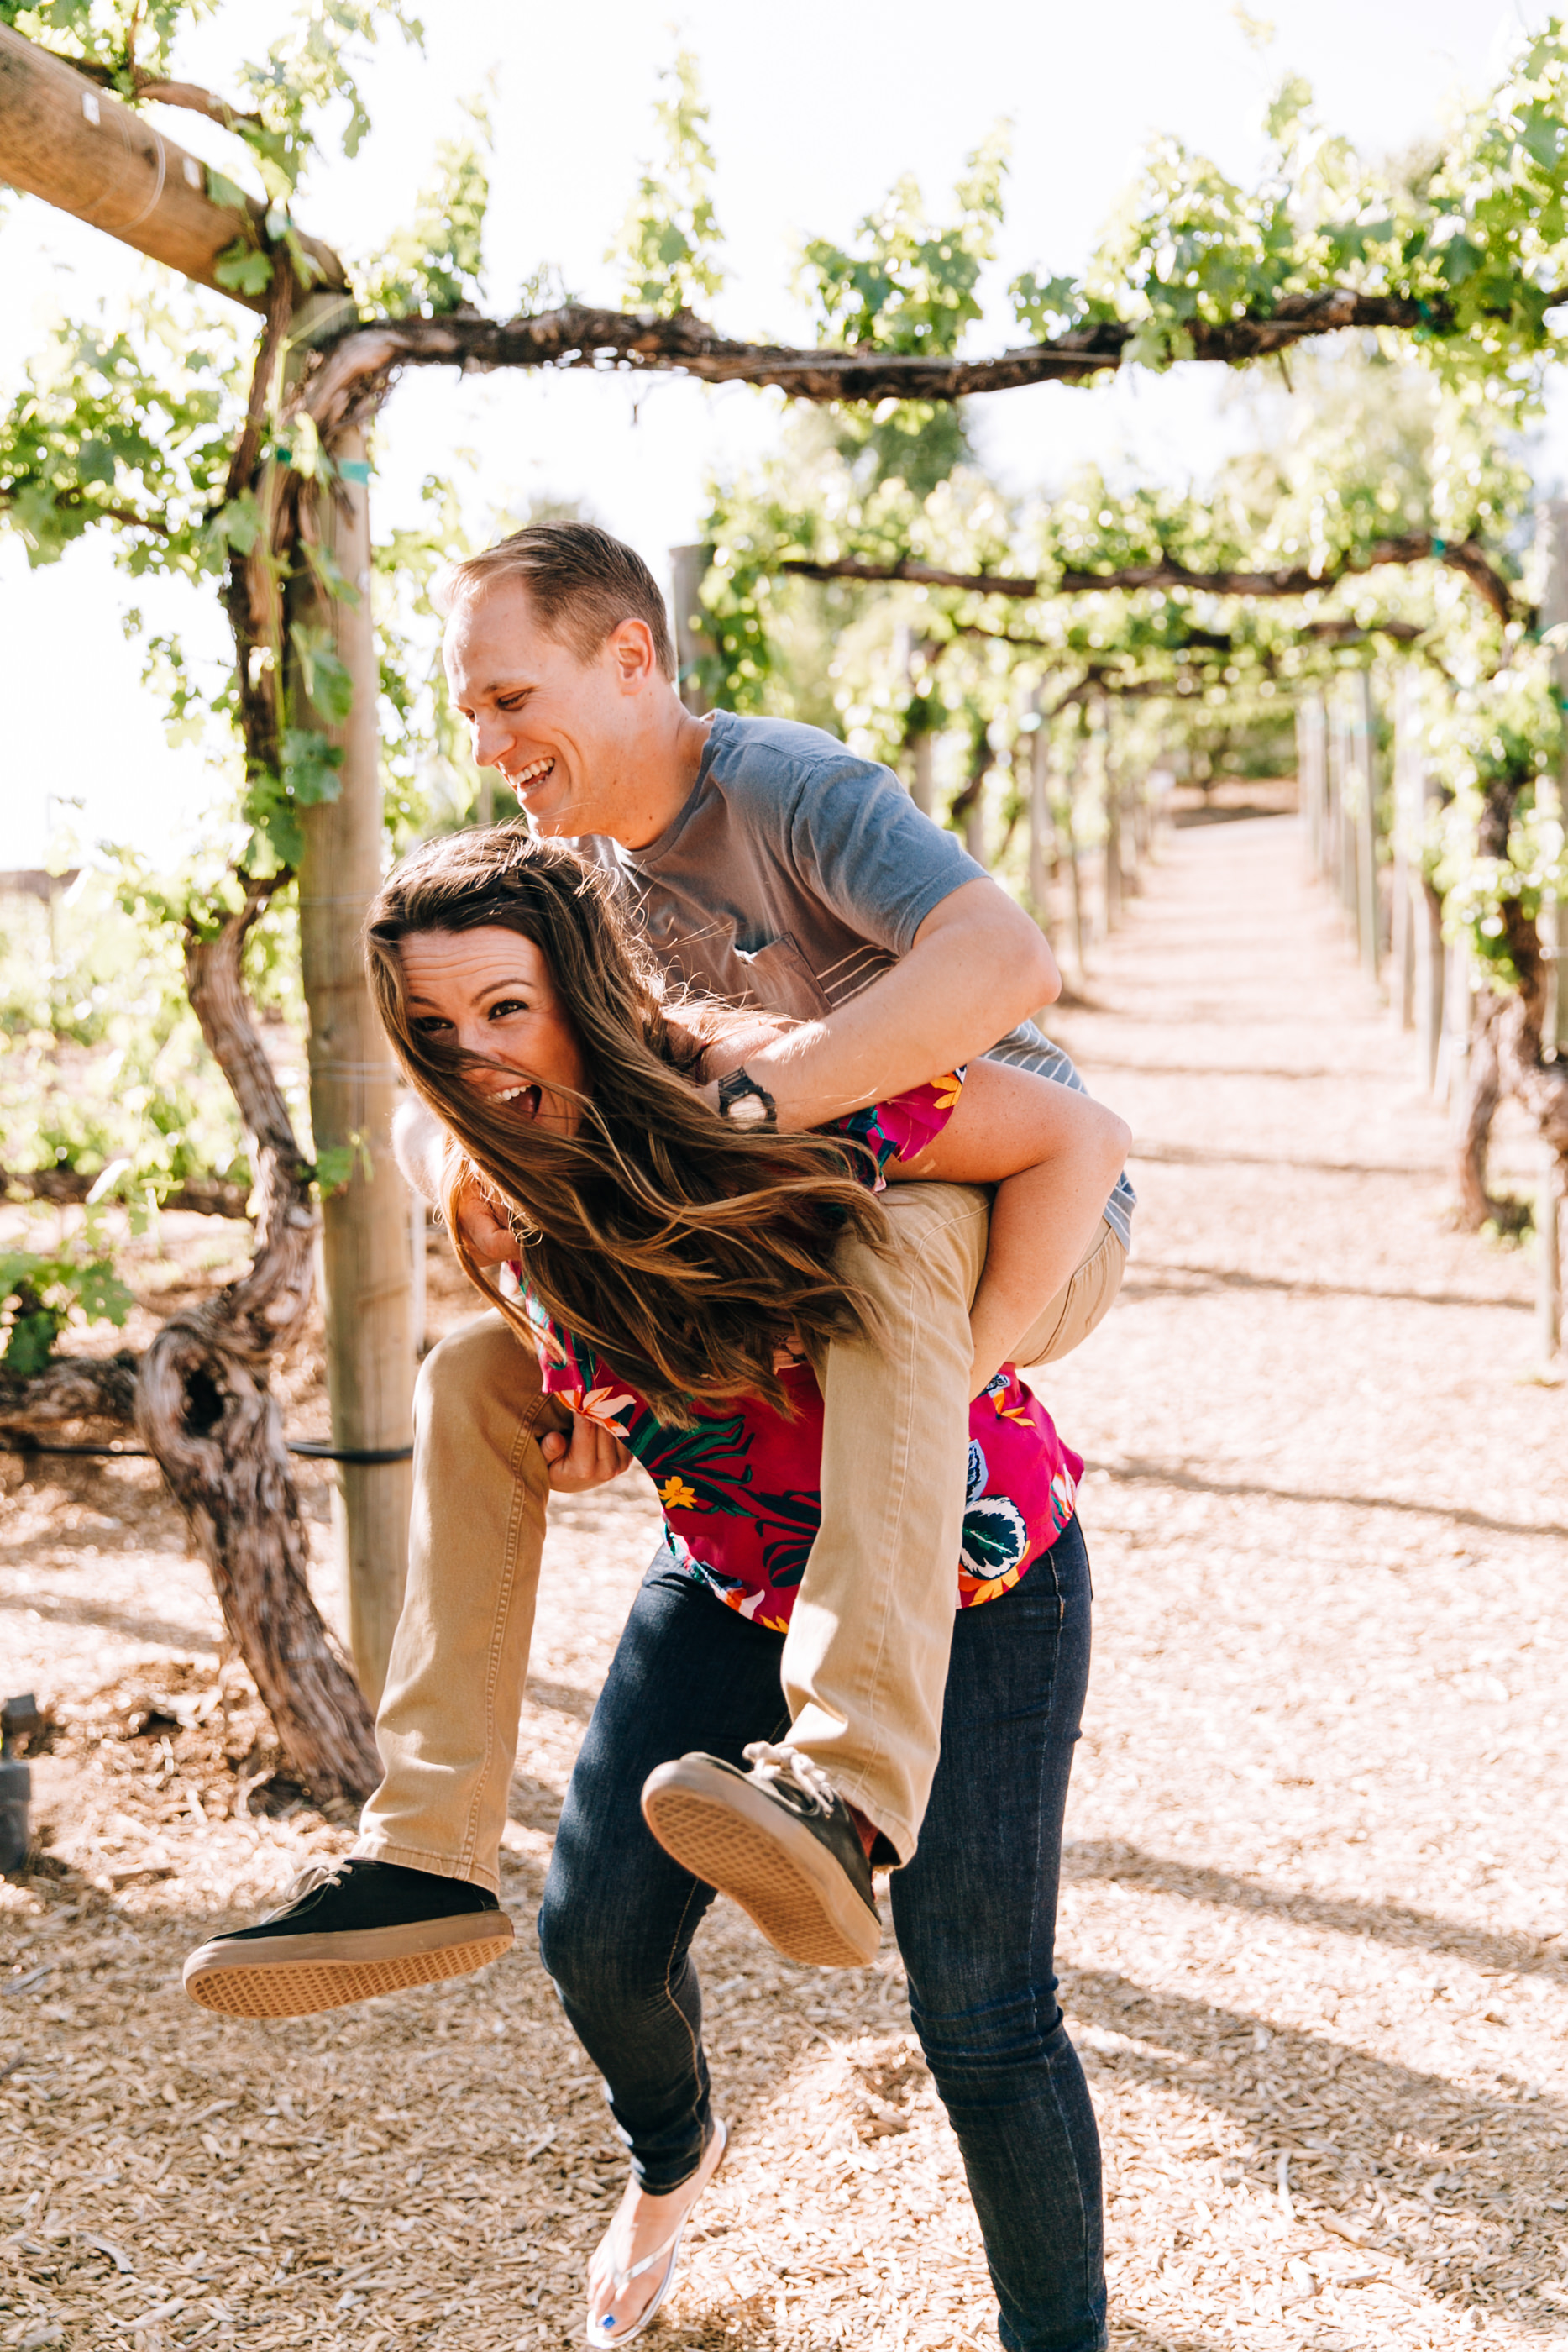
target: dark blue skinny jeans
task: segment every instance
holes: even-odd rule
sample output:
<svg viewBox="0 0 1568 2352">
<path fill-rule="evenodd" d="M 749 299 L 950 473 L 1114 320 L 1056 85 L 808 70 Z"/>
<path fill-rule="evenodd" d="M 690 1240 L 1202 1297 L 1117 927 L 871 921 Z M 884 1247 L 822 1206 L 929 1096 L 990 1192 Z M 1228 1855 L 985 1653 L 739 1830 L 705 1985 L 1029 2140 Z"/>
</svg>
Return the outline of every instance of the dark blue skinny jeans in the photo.
<svg viewBox="0 0 1568 2352">
<path fill-rule="evenodd" d="M 891 1877 L 892 1907 L 917 2034 L 959 2143 L 1000 2308 L 1000 2340 L 1009 2352 L 1102 2352 L 1106 2341 L 1100 2149 L 1088 2089 L 1056 1999 L 1053 1941 L 1065 1798 L 1086 1686 L 1091 1641 L 1088 1557 L 1076 1520 L 1008 1595 L 956 1615 L 939 1762 L 916 1855 Z M 571 1777 L 538 1919 L 542 1954 L 579 2039 L 607 2081 L 613 2115 L 641 2183 L 653 2194 L 675 2189 L 695 2170 L 709 2126 L 710 2086 L 701 2040 L 701 1992 L 688 1947 L 714 1894 L 664 1853 L 643 1822 L 638 1796 L 653 1766 L 695 1748 L 740 1763 L 747 1741 L 782 1738 L 789 1724 L 778 1670 L 783 1638 L 737 1615 L 660 1554 L 634 1602 Z"/>
</svg>

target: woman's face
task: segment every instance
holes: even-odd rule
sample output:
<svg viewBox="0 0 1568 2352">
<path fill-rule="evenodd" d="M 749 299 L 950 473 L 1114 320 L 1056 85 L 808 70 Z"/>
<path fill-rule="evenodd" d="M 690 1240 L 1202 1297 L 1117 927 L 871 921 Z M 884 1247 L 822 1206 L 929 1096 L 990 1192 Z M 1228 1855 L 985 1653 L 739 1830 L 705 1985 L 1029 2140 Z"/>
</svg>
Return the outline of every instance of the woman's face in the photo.
<svg viewBox="0 0 1568 2352">
<path fill-rule="evenodd" d="M 543 952 L 533 943 L 505 927 L 488 926 L 456 932 L 434 930 L 406 936 L 400 944 L 410 1024 L 414 1032 L 502 1065 L 503 1068 L 469 1068 L 465 1082 L 495 1101 L 507 1101 L 517 1117 L 570 1136 L 576 1131 L 580 1108 L 563 1088 L 588 1093 L 582 1052 Z"/>
</svg>

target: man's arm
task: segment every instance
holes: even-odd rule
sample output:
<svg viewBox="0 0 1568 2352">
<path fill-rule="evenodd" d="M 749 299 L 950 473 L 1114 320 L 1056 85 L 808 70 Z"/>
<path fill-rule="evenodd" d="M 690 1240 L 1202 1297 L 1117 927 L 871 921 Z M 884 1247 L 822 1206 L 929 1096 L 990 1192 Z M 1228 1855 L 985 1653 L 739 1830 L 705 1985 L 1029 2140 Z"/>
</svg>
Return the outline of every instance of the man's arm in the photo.
<svg viewBox="0 0 1568 2352">
<path fill-rule="evenodd" d="M 707 1061 L 715 1079 L 739 1064 L 774 1097 L 780 1129 L 805 1129 L 909 1089 L 986 1052 L 999 1038 L 1060 993 L 1061 977 L 1049 946 L 1036 924 L 995 882 L 979 878 L 965 883 L 938 903 L 921 923 L 910 950 L 894 968 L 823 1019 L 799 1026 L 751 1053 L 716 1048 Z M 716 1105 L 716 1082 L 704 1090 Z"/>
</svg>

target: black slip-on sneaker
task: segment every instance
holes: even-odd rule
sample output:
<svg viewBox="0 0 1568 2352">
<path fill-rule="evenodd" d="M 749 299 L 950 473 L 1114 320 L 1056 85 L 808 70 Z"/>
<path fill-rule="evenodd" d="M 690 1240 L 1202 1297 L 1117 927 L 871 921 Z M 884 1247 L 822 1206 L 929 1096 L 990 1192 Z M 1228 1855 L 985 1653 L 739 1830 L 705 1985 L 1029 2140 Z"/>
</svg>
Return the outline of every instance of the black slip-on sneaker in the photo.
<svg viewBox="0 0 1568 2352">
<path fill-rule="evenodd" d="M 513 1923 L 488 1890 L 468 1882 L 355 1856 L 332 1865 L 312 1864 L 294 1881 L 279 1908 L 251 1927 L 215 1937 L 189 1956 L 183 1972 L 184 1990 L 202 2006 L 235 2017 L 267 2018 L 305 2015 L 473 1971 L 501 1957 L 513 1943 Z"/>
<path fill-rule="evenodd" d="M 825 1969 L 865 1965 L 876 1957 L 882 1927 L 874 1904 L 870 1866 L 850 1812 L 820 1768 L 790 1748 L 756 1742 L 744 1750 L 754 1769 L 747 1772 L 717 1758 L 695 1752 L 655 1769 L 644 1784 L 641 1805 L 650 1830 L 664 1848 L 694 1875 L 732 1897 L 776 1948 L 796 1961 Z"/>
</svg>

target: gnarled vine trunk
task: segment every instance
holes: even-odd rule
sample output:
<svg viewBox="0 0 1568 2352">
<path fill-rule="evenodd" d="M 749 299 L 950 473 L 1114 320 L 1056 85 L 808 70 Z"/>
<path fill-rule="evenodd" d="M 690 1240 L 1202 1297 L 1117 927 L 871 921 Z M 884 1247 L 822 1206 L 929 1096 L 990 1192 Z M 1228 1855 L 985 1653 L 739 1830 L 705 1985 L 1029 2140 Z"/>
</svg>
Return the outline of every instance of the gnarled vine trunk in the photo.
<svg viewBox="0 0 1568 2352">
<path fill-rule="evenodd" d="M 135 1402 L 137 1426 L 184 1513 L 194 1546 L 211 1571 L 226 1626 L 274 1722 L 290 1769 L 318 1800 L 362 1799 L 381 1778 L 371 1715 L 352 1672 L 315 1607 L 308 1583 L 308 1547 L 269 1371 L 272 1357 L 296 1337 L 310 1307 L 317 1214 L 298 1142 L 244 992 L 240 970 L 243 941 L 277 883 L 246 878 L 243 906 L 214 936 L 188 935 L 185 957 L 188 991 L 204 1037 L 233 1090 L 246 1132 L 256 1178 L 256 1251 L 249 1271 L 214 1297 L 169 1318 L 141 1360 Z"/>
<path fill-rule="evenodd" d="M 39 1371 L 22 1377 L 0 1366 L 0 1438 L 19 1442 L 23 1448 L 40 1433 L 83 1421 L 100 1421 L 122 1426 L 132 1420 L 138 1359 L 127 1349 L 107 1359 L 69 1357 L 51 1358 Z"/>
<path fill-rule="evenodd" d="M 1506 1205 L 1491 1197 L 1488 1185 L 1488 1154 L 1491 1124 L 1502 1095 L 1497 1033 L 1506 1001 L 1488 988 L 1480 991 L 1473 1012 L 1463 1098 L 1455 1122 L 1453 1171 L 1460 1225 L 1465 1231 L 1478 1232 L 1490 1222 L 1504 1222 Z"/>
<path fill-rule="evenodd" d="M 1504 1091 L 1519 1100 L 1557 1157 L 1560 1176 L 1568 1172 L 1568 1061 L 1546 1061 L 1542 1049 L 1547 992 L 1545 961 L 1535 919 L 1524 914 L 1515 899 L 1504 908 L 1505 934 L 1520 984 L 1516 994 L 1503 1001 L 1496 1025 L 1500 1077 Z"/>
<path fill-rule="evenodd" d="M 1469 1230 L 1508 1215 L 1507 1207 L 1491 1198 L 1486 1185 L 1486 1152 L 1491 1120 L 1504 1095 L 1519 1100 L 1557 1157 L 1560 1183 L 1568 1173 L 1568 1061 L 1547 1062 L 1542 1048 L 1547 992 L 1545 963 L 1537 922 L 1514 898 L 1501 902 L 1504 939 L 1519 986 L 1510 994 L 1486 987 L 1479 992 L 1473 1023 L 1466 1097 L 1456 1135 L 1455 1176 L 1462 1220 Z M 1505 856 L 1518 785 L 1500 782 L 1491 788 L 1477 835 L 1482 856 Z"/>
</svg>

